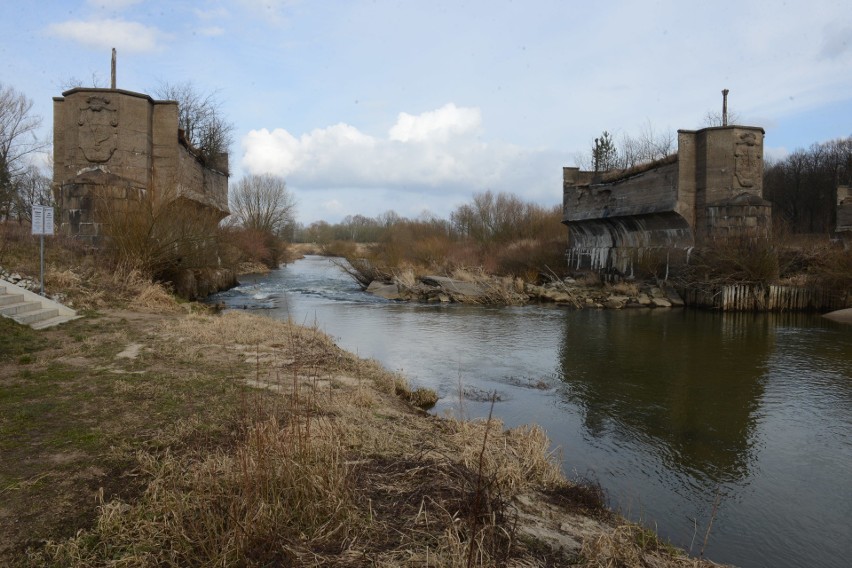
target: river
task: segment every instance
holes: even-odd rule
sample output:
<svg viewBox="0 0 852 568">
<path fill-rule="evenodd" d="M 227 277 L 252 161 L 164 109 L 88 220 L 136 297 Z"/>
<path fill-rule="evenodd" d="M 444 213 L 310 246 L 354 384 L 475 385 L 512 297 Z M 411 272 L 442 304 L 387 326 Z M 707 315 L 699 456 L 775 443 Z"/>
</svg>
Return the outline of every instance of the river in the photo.
<svg viewBox="0 0 852 568">
<path fill-rule="evenodd" d="M 491 393 L 496 393 L 494 412 L 508 427 L 531 422 L 542 425 L 561 454 L 566 475 L 595 479 L 605 488 L 612 507 L 656 530 L 664 538 L 696 555 L 743 567 L 847 567 L 852 561 L 852 327 L 806 314 L 723 314 L 680 309 L 576 311 L 552 306 L 496 307 L 394 303 L 368 295 L 326 258 L 311 256 L 266 275 L 242 278 L 239 287 L 211 298 L 235 309 L 249 309 L 272 317 L 320 327 L 346 349 L 404 373 L 413 385 L 434 388 L 441 398 L 434 412 L 479 417 L 488 415 Z"/>
</svg>

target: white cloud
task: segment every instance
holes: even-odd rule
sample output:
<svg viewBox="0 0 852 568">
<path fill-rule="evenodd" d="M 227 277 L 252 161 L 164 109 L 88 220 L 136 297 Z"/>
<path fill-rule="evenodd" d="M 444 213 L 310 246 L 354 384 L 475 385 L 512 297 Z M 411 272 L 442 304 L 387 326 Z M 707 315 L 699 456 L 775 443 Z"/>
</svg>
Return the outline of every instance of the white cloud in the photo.
<svg viewBox="0 0 852 568">
<path fill-rule="evenodd" d="M 413 115 L 403 112 L 399 114 L 395 125 L 389 130 L 389 139 L 402 142 L 415 141 L 440 140 L 445 141 L 454 135 L 463 134 L 479 129 L 481 125 L 481 111 L 477 108 L 458 108 L 452 102 L 434 111 L 425 112 L 419 115 Z"/>
<path fill-rule="evenodd" d="M 528 156 L 524 150 L 508 144 L 486 144 L 476 137 L 481 125 L 481 114 L 478 108 L 466 108 L 448 104 L 436 110 L 416 115 L 401 112 L 386 138 L 373 137 L 343 123 L 315 130 L 297 137 L 284 129 L 250 131 L 243 139 L 242 167 L 252 173 L 272 173 L 283 176 L 292 183 L 307 188 L 326 188 L 359 187 L 413 189 L 425 188 L 446 189 L 464 187 L 476 189 L 501 185 L 518 161 Z"/>
<path fill-rule="evenodd" d="M 448 106 L 416 115 L 401 112 L 386 137 L 371 136 L 350 125 L 341 123 L 297 136 L 282 128 L 252 130 L 242 140 L 243 153 L 241 168 L 251 174 L 269 173 L 282 176 L 300 197 L 299 211 L 305 220 L 339 217 L 346 213 L 374 215 L 391 208 L 408 217 L 427 209 L 443 216 L 460 204 L 469 201 L 472 194 L 487 190 L 511 192 L 527 200 L 552 205 L 561 199 L 561 168 L 565 157 L 551 151 L 525 149 L 512 144 L 482 141 L 478 138 L 483 125 L 479 108 Z"/>
<path fill-rule="evenodd" d="M 130 22 L 119 19 L 95 19 L 86 21 L 69 21 L 50 25 L 47 30 L 55 36 L 74 41 L 94 49 L 109 49 L 113 47 L 125 52 L 150 52 L 159 50 L 163 42 L 169 38 L 156 28 L 147 26 L 136 22 Z"/>
</svg>

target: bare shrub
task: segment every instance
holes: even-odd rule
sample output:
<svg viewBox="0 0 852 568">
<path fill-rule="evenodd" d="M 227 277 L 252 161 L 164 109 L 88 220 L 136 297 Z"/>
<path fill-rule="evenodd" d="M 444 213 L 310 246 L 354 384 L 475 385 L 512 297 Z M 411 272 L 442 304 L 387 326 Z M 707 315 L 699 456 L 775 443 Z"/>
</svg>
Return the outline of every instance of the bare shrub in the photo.
<svg viewBox="0 0 852 568">
<path fill-rule="evenodd" d="M 345 258 L 349 259 L 360 255 L 360 250 L 358 246 L 355 242 L 349 241 L 335 240 L 322 245 L 321 246 L 322 255 Z"/>
<path fill-rule="evenodd" d="M 779 277 L 779 263 L 777 250 L 770 241 L 764 239 L 733 238 L 718 241 L 713 247 L 694 250 L 690 262 L 679 269 L 675 280 L 687 287 L 702 286 L 711 288 L 725 285 L 746 284 L 767 285 L 776 281 Z"/>
<path fill-rule="evenodd" d="M 827 245 L 821 248 L 809 269 L 811 279 L 818 285 L 834 289 L 852 291 L 852 249 L 845 249 L 840 246 Z"/>
<path fill-rule="evenodd" d="M 566 276 L 568 267 L 565 256 L 566 248 L 566 242 L 564 238 L 545 241 L 533 239 L 526 239 L 512 243 L 495 251 L 496 257 L 495 262 L 498 274 L 510 275 L 522 277 L 526 282 L 542 282 L 549 276 L 554 274 L 560 277 Z"/>
<path fill-rule="evenodd" d="M 290 257 L 288 247 L 286 242 L 268 233 L 254 229 L 237 226 L 227 226 L 220 229 L 219 240 L 220 258 L 224 256 L 225 262 L 228 266 L 237 266 L 263 264 L 267 269 L 276 268 L 283 262 L 287 262 Z"/>
<path fill-rule="evenodd" d="M 219 214 L 187 200 L 179 199 L 176 188 L 159 194 L 150 191 L 128 195 L 129 199 L 114 199 L 115 188 L 105 187 L 95 197 L 97 218 L 101 219 L 106 249 L 116 263 L 135 266 L 155 278 L 168 278 L 179 270 L 215 266 L 218 262 L 217 229 Z M 117 190 L 126 195 L 124 190 Z"/>
</svg>

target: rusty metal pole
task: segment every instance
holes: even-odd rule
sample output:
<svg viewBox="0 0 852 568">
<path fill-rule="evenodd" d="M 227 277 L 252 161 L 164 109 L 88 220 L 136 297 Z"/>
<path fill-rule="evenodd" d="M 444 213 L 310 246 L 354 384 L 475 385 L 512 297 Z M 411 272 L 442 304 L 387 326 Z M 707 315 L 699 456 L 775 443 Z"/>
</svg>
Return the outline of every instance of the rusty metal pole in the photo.
<svg viewBox="0 0 852 568">
<path fill-rule="evenodd" d="M 111 89 L 116 90 L 116 49 L 112 47 L 111 70 Z"/>
<path fill-rule="evenodd" d="M 728 121 L 727 106 L 727 98 L 729 91 L 728 89 L 722 89 L 723 99 L 722 122 L 722 126 L 727 126 Z"/>
</svg>

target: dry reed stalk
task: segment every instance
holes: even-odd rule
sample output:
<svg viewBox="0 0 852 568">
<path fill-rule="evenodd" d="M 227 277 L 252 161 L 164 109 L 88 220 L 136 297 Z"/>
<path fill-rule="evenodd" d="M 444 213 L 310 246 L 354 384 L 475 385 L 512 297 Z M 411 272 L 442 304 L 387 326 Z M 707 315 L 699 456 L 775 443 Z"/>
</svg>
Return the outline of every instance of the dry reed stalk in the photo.
<svg viewBox="0 0 852 568">
<path fill-rule="evenodd" d="M 79 286 L 82 281 L 81 276 L 70 269 L 58 269 L 50 265 L 45 272 L 45 286 L 49 289 L 60 291 L 66 290 L 70 288 Z"/>
<path fill-rule="evenodd" d="M 179 456 L 167 450 L 158 453 L 140 452 L 137 457 L 140 470 L 152 479 L 142 499 L 134 505 L 120 502 L 101 503 L 98 521 L 94 528 L 64 543 L 48 545 L 40 559 L 64 566 L 128 566 L 195 565 L 200 566 L 265 565 L 268 561 L 290 563 L 299 552 L 346 543 L 349 533 L 359 525 L 349 481 L 350 469 L 343 457 L 338 426 L 327 420 L 308 420 L 302 415 L 283 425 L 274 418 L 248 425 L 240 443 L 231 452 L 223 450 Z M 313 433 L 306 435 L 309 423 Z"/>
<path fill-rule="evenodd" d="M 179 313 L 183 311 L 173 295 L 168 292 L 160 283 L 147 283 L 142 288 L 140 292 L 130 301 L 130 307 L 145 312 L 167 314 Z"/>
<path fill-rule="evenodd" d="M 494 480 L 504 494 L 512 496 L 532 486 L 553 487 L 565 483 L 557 454 L 550 450 L 550 441 L 542 428 L 534 425 L 520 427 L 509 430 L 502 430 L 502 423 L 495 419 L 492 426 L 500 433 L 489 437 L 485 451 L 481 454 L 483 459 L 482 467 L 486 475 Z M 480 457 L 479 440 L 483 439 L 487 425 L 480 420 L 470 421 L 448 420 L 454 431 L 451 437 L 453 445 L 459 448 L 461 462 L 467 467 L 475 469 Z"/>
</svg>

